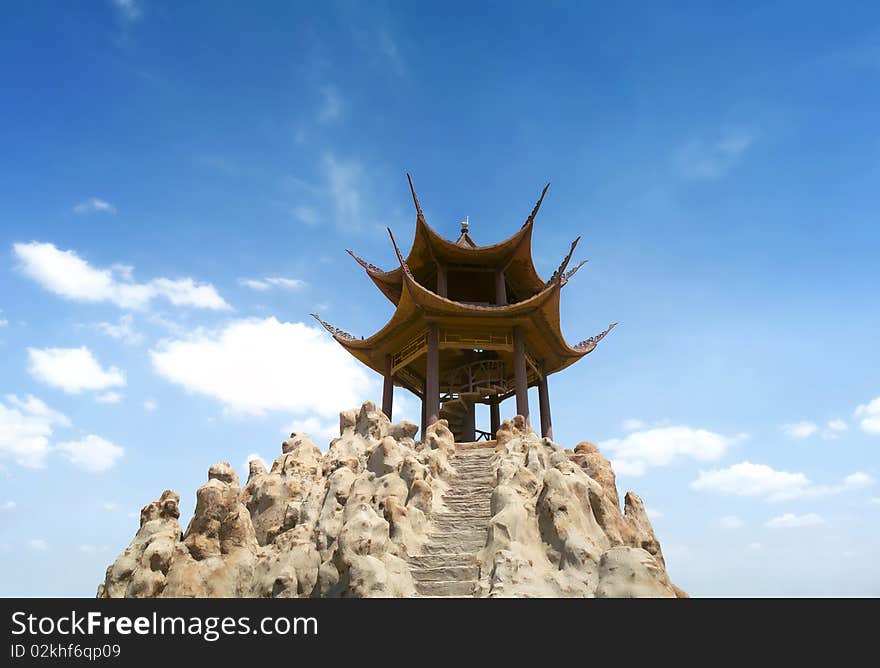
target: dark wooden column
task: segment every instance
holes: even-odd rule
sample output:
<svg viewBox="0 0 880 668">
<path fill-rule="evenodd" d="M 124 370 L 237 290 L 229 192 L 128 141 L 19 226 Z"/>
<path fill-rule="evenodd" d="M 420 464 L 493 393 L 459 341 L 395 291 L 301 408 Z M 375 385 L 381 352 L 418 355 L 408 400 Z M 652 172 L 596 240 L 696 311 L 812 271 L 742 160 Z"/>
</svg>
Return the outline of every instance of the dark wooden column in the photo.
<svg viewBox="0 0 880 668">
<path fill-rule="evenodd" d="M 538 385 L 539 403 L 540 412 L 541 436 L 552 440 L 553 436 L 552 431 L 552 424 L 547 378 L 545 374 L 540 380 Z"/>
<path fill-rule="evenodd" d="M 500 270 L 495 273 L 495 283 L 496 305 L 507 305 L 507 298 L 504 270 Z"/>
<path fill-rule="evenodd" d="M 426 426 L 433 424 L 439 419 L 440 406 L 439 395 L 439 335 L 436 323 L 428 323 L 427 332 L 426 380 L 425 397 L 425 404 Z"/>
<path fill-rule="evenodd" d="M 476 440 L 475 417 L 475 403 L 469 399 L 463 399 L 464 402 L 467 409 L 462 434 L 462 442 L 472 442 Z"/>
<path fill-rule="evenodd" d="M 393 380 L 391 370 L 392 368 L 391 355 L 386 355 L 385 362 L 385 369 L 382 400 L 382 411 L 390 420 L 392 419 L 393 397 Z"/>
<path fill-rule="evenodd" d="M 514 346 L 514 365 L 516 404 L 517 415 L 523 415 L 528 425 L 529 419 L 527 376 L 525 353 L 525 336 L 523 327 L 518 325 L 513 328 Z"/>
<path fill-rule="evenodd" d="M 448 291 L 447 270 L 446 266 L 438 262 L 436 265 L 437 269 L 437 294 L 444 297 L 448 297 Z"/>
<path fill-rule="evenodd" d="M 496 401 L 490 404 L 490 430 L 493 439 L 497 437 L 497 432 L 500 426 L 500 403 Z"/>
<path fill-rule="evenodd" d="M 426 437 L 427 418 L 426 413 L 426 385 L 424 385 L 422 393 L 421 410 L 421 433 L 422 439 L 423 441 Z"/>
</svg>

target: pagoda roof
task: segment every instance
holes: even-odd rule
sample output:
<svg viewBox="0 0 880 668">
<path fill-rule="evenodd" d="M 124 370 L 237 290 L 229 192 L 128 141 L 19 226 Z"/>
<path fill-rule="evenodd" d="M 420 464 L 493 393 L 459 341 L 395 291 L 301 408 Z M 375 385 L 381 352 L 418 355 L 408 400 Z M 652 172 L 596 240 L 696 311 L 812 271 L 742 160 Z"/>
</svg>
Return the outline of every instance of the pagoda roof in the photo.
<svg viewBox="0 0 880 668">
<path fill-rule="evenodd" d="M 394 314 L 384 327 L 368 338 L 358 338 L 325 322 L 316 315 L 312 314 L 343 347 L 362 362 L 380 374 L 385 373 L 385 356 L 405 347 L 410 340 L 424 334 L 424 320 L 435 321 L 442 327 L 464 326 L 471 330 L 483 328 L 490 330 L 494 327 L 509 328 L 511 324 L 525 324 L 527 347 L 534 357 L 541 360 L 543 374 L 550 374 L 560 371 L 594 350 L 599 342 L 618 323 L 613 323 L 604 331 L 573 346 L 568 345 L 560 331 L 559 304 L 561 289 L 571 275 L 562 275 L 527 300 L 503 306 L 489 306 L 457 302 L 438 295 L 418 283 L 404 264 L 401 268 L 404 286 Z"/>
<path fill-rule="evenodd" d="M 438 261 L 452 268 L 482 267 L 505 270 L 505 276 L 519 299 L 528 299 L 543 290 L 548 283 L 536 272 L 531 255 L 531 241 L 534 221 L 549 187 L 549 182 L 544 188 L 533 210 L 519 230 L 508 238 L 495 244 L 480 246 L 476 244 L 465 226 L 456 242 L 445 239 L 428 224 L 422 211 L 410 177 L 407 174 L 416 208 L 416 227 L 413 243 L 406 257 L 406 263 L 417 280 L 423 280 L 434 273 Z M 386 271 L 360 258 L 353 251 L 347 250 L 349 254 L 360 264 L 377 287 L 396 305 L 401 298 L 404 272 L 400 266 L 392 270 Z"/>
</svg>

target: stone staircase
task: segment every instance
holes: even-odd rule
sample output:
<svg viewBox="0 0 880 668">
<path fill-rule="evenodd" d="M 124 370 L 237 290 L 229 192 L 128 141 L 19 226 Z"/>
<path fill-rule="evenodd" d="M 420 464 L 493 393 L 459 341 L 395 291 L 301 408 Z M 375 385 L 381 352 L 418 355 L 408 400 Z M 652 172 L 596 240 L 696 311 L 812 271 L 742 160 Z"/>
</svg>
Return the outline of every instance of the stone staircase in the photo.
<svg viewBox="0 0 880 668">
<path fill-rule="evenodd" d="M 490 497 L 495 485 L 491 462 L 494 452 L 494 441 L 477 444 L 457 444 L 456 454 L 449 461 L 456 471 L 448 480 L 449 488 L 442 498 L 447 510 L 432 517 L 432 528 L 421 554 L 409 556 L 409 560 L 418 595 L 436 597 L 471 597 L 479 578 L 478 551 L 484 547 L 490 516 Z"/>
</svg>

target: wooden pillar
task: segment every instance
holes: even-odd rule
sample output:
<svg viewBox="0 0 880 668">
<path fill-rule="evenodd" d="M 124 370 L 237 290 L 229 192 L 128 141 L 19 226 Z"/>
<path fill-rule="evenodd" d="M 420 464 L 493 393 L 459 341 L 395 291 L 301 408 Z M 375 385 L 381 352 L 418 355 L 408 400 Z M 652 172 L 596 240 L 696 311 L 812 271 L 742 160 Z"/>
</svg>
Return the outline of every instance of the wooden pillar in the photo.
<svg viewBox="0 0 880 668">
<path fill-rule="evenodd" d="M 436 265 L 437 269 L 437 294 L 443 297 L 448 297 L 448 290 L 447 271 L 446 266 L 438 262 Z"/>
<path fill-rule="evenodd" d="M 541 436 L 552 440 L 553 436 L 552 431 L 552 424 L 547 378 L 545 374 L 540 380 L 538 385 L 539 403 L 540 412 Z"/>
<path fill-rule="evenodd" d="M 462 436 L 462 442 L 472 442 L 476 440 L 475 402 L 469 399 L 464 399 L 467 410 L 463 427 Z"/>
<path fill-rule="evenodd" d="M 506 290 L 505 275 L 503 270 L 500 270 L 495 273 L 495 283 L 496 305 L 507 305 L 507 297 Z"/>
<path fill-rule="evenodd" d="M 421 409 L 421 434 L 422 440 L 425 440 L 426 436 L 427 421 L 426 412 L 426 384 L 423 388 L 422 396 Z"/>
<path fill-rule="evenodd" d="M 491 436 L 493 439 L 497 438 L 497 432 L 500 426 L 500 402 L 497 401 L 490 404 L 490 426 Z"/>
<path fill-rule="evenodd" d="M 440 406 L 439 395 L 439 335 L 436 323 L 428 323 L 427 332 L 427 345 L 425 403 L 425 423 L 428 427 L 439 419 Z"/>
<path fill-rule="evenodd" d="M 393 389 L 392 366 L 391 355 L 386 355 L 385 362 L 385 369 L 382 400 L 382 411 L 390 421 L 392 419 L 393 397 Z"/>
<path fill-rule="evenodd" d="M 529 424 L 529 412 L 528 397 L 527 374 L 525 354 L 525 336 L 523 327 L 518 325 L 513 328 L 514 348 L 514 367 L 515 383 L 516 405 L 517 414 L 523 416 L 527 424 Z"/>
</svg>

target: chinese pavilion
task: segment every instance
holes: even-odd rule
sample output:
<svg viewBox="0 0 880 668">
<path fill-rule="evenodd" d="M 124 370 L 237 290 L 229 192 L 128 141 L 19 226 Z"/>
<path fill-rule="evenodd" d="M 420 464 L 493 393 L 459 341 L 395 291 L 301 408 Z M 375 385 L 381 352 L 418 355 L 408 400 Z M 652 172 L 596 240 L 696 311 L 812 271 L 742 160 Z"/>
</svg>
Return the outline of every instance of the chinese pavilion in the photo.
<svg viewBox="0 0 880 668">
<path fill-rule="evenodd" d="M 407 174 L 416 212 L 415 240 L 405 259 L 388 229 L 400 267 L 386 272 L 347 251 L 365 270 L 370 279 L 397 308 L 387 325 L 369 338 L 356 338 L 313 315 L 349 353 L 384 377 L 382 411 L 391 418 L 394 385 L 406 388 L 422 400 L 422 429 L 444 417 L 459 443 L 494 437 L 500 422 L 500 402 L 515 396 L 517 413 L 529 421 L 528 387 L 538 386 L 541 436 L 553 438 L 547 378 L 590 353 L 617 323 L 572 347 L 565 342 L 560 329 L 559 302 L 562 288 L 586 261 L 568 268 L 579 238 L 572 243 L 569 252 L 548 281 L 539 278 L 531 258 L 531 240 L 534 221 L 549 186 L 545 187 L 529 217 L 514 235 L 494 245 L 478 246 L 471 237 L 466 222 L 461 223 L 461 234 L 455 242 L 443 238 L 427 224 L 411 179 Z M 491 433 L 476 431 L 474 406 L 478 403 L 490 405 Z"/>
</svg>

